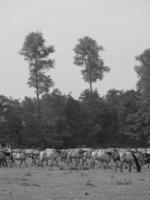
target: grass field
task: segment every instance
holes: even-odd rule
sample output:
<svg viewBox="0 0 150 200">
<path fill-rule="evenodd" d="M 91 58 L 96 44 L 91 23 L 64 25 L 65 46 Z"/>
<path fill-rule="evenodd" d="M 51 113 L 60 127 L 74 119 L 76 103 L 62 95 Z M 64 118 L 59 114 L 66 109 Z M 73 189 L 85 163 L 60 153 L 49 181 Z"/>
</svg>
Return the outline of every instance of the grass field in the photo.
<svg viewBox="0 0 150 200">
<path fill-rule="evenodd" d="M 55 168 L 20 168 L 14 167 L 16 168 L 0 168 L 0 200 L 77 200 L 81 199 L 88 200 L 110 200 L 108 199 L 117 200 L 150 200 L 150 169 L 143 168 L 141 173 L 134 172 L 130 173 L 125 170 L 123 173 L 118 172 L 114 174 L 113 170 L 107 169 L 81 170 L 82 171 L 70 170 L 62 170 Z"/>
</svg>

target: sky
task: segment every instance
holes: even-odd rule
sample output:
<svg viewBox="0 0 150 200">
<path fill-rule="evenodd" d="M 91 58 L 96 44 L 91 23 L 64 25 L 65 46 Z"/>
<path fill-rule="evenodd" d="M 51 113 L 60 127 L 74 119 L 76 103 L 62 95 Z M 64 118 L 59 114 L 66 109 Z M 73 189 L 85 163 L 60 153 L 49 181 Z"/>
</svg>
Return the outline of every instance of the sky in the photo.
<svg viewBox="0 0 150 200">
<path fill-rule="evenodd" d="M 34 96 L 34 90 L 28 87 L 27 83 L 29 76 L 29 71 L 28 64 L 19 53 L 26 36 L 31 32 L 41 31 L 45 40 L 47 45 L 54 45 L 55 51 L 53 57 L 55 60 L 55 68 L 50 70 L 50 74 L 55 83 L 55 88 L 59 88 L 63 94 L 67 94 L 71 93 L 73 97 L 77 99 L 83 91 L 90 86 L 82 80 L 81 67 L 77 66 L 73 64 L 74 51 L 73 50 L 77 43 L 79 38 L 83 38 L 84 36 L 88 36 L 96 40 L 99 45 L 103 46 L 105 50 L 100 54 L 104 61 L 105 65 L 110 67 L 110 72 L 105 74 L 103 80 L 94 84 L 94 88 L 97 88 L 100 95 L 102 96 L 106 95 L 107 91 L 114 88 L 120 90 L 125 90 L 136 89 L 137 77 L 134 67 L 137 63 L 135 57 L 140 54 L 146 49 L 150 47 L 150 0 L 12 0 L 0 0 L 0 81 L 0 94 L 17 99 L 22 99 L 26 96 Z"/>
</svg>

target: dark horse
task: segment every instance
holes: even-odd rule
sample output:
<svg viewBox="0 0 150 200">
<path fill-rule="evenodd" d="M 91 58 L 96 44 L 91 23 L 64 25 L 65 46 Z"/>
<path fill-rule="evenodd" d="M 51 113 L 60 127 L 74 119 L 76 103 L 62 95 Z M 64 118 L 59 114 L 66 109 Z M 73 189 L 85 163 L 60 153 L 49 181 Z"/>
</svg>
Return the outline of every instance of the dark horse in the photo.
<svg viewBox="0 0 150 200">
<path fill-rule="evenodd" d="M 125 163 L 129 166 L 128 167 L 130 173 L 133 165 L 134 164 L 135 164 L 137 172 L 141 172 L 141 167 L 140 163 L 138 159 L 137 153 L 135 152 L 130 150 L 126 150 L 122 151 L 117 150 L 113 152 L 113 159 L 115 163 L 115 170 L 116 172 L 119 165 L 120 167 L 120 171 L 123 172 L 123 166 Z"/>
<path fill-rule="evenodd" d="M 12 164 L 14 162 L 13 157 L 11 153 L 6 151 L 0 151 L 0 167 L 5 166 L 3 167 L 8 167 L 8 164 Z"/>
</svg>

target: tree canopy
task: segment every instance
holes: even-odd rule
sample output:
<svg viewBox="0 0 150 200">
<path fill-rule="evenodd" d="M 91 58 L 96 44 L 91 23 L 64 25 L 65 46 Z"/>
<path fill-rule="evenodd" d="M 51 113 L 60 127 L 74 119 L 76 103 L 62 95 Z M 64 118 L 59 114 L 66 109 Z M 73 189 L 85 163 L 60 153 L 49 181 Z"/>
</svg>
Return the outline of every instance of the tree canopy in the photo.
<svg viewBox="0 0 150 200">
<path fill-rule="evenodd" d="M 99 52 L 103 50 L 103 47 L 97 44 L 97 42 L 91 38 L 87 36 L 84 37 L 78 40 L 78 44 L 75 46 L 74 50 L 75 54 L 74 59 L 74 64 L 80 66 L 84 67 L 83 68 L 81 72 L 85 81 L 89 83 L 90 87 L 90 91 L 92 94 L 92 84 L 96 82 L 98 80 L 102 80 L 105 72 L 109 72 L 110 68 L 104 65 L 104 62 L 102 58 L 100 57 Z"/>
<path fill-rule="evenodd" d="M 27 35 L 23 44 L 23 46 L 20 52 L 20 54 L 24 56 L 24 59 L 28 62 L 30 75 L 28 81 L 28 85 L 31 87 L 35 88 L 36 98 L 37 98 L 38 110 L 38 115 L 40 120 L 41 120 L 40 101 L 39 99 L 41 94 L 44 94 L 49 92 L 49 90 L 54 84 L 50 76 L 51 75 L 46 75 L 45 72 L 54 67 L 54 60 L 49 58 L 49 55 L 53 53 L 54 53 L 54 47 L 52 46 L 46 46 L 45 42 L 45 38 L 44 40 L 42 33 L 37 31 L 38 32 L 32 32 Z"/>
</svg>

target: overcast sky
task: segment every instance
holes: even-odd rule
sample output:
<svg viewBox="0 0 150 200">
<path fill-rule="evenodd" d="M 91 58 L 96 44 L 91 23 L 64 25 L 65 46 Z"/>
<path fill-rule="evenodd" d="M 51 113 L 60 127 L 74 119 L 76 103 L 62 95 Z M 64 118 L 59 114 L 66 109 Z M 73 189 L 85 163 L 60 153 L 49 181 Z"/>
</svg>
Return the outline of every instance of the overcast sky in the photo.
<svg viewBox="0 0 150 200">
<path fill-rule="evenodd" d="M 22 46 L 25 38 L 30 32 L 41 31 L 46 41 L 47 45 L 54 45 L 56 51 L 54 54 L 56 65 L 50 72 L 55 83 L 55 87 L 59 88 L 65 94 L 72 92 L 73 97 L 78 98 L 81 92 L 85 89 L 89 87 L 83 80 L 80 72 L 81 68 L 77 66 L 73 65 L 73 58 L 74 54 L 73 49 L 77 43 L 79 38 L 86 36 L 89 36 L 96 40 L 98 44 L 102 45 L 106 50 L 100 54 L 104 60 L 105 64 L 111 68 L 111 71 L 107 74 L 105 74 L 104 78 L 101 82 L 97 82 L 93 87 L 97 87 L 101 96 L 105 95 L 109 89 L 115 88 L 121 90 L 136 89 L 137 75 L 134 69 L 134 65 L 136 64 L 135 57 L 143 52 L 145 49 L 150 48 L 150 0 L 11 0 L 0 0 L 0 58 L 0 94 L 13 97 L 19 99 L 23 99 L 24 96 L 34 96 L 33 90 L 28 87 L 27 82 L 29 75 L 28 64 L 25 62 L 23 57 L 18 53 Z"/>
</svg>

